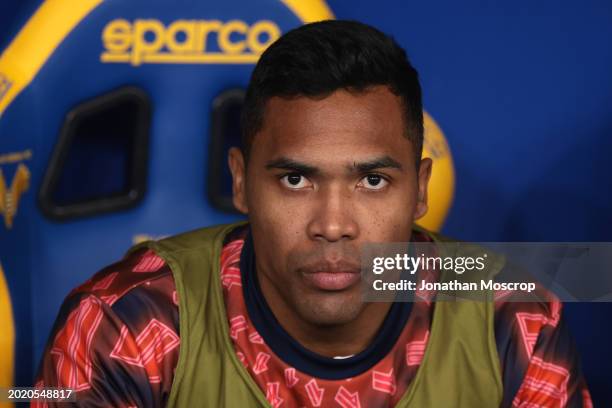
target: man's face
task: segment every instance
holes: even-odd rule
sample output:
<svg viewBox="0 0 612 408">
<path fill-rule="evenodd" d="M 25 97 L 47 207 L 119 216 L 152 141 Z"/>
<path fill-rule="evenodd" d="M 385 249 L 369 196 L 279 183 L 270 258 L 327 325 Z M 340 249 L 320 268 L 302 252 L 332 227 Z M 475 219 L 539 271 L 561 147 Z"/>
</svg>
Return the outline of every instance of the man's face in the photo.
<svg viewBox="0 0 612 408">
<path fill-rule="evenodd" d="M 234 179 L 234 203 L 238 209 L 248 214 L 254 242 L 258 275 L 263 293 L 273 310 L 281 310 L 308 324 L 323 326 L 348 324 L 358 319 L 371 304 L 362 302 L 360 291 L 360 248 L 365 242 L 394 242 L 410 240 L 412 222 L 426 213 L 426 189 L 432 162 L 424 158 L 417 172 L 412 143 L 407 139 L 401 100 L 385 87 L 379 85 L 365 92 L 353 93 L 341 90 L 319 100 L 300 97 L 293 99 L 272 98 L 267 102 L 262 130 L 256 134 L 246 167 L 240 151 L 234 148 L 230 153 L 230 165 Z"/>
</svg>

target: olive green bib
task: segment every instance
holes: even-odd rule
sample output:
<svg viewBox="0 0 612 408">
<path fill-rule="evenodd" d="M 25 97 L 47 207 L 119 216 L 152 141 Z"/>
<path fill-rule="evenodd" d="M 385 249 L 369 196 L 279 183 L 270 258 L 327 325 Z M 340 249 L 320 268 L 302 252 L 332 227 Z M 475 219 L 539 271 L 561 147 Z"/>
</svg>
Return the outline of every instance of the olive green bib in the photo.
<svg viewBox="0 0 612 408">
<path fill-rule="evenodd" d="M 201 229 L 172 237 L 160 241 L 141 244 L 152 249 L 167 262 L 172 271 L 179 300 L 180 336 L 181 342 L 178 362 L 168 403 L 169 407 L 201 406 L 206 407 L 256 407 L 269 406 L 262 391 L 238 359 L 231 343 L 220 278 L 220 257 L 223 241 L 227 233 L 243 223 Z M 452 302 L 436 302 L 430 335 L 423 360 L 412 383 L 396 407 L 499 407 L 503 392 L 493 324 L 493 302 L 460 301 Z M 426 232 L 436 240 L 442 240 L 439 236 Z"/>
</svg>

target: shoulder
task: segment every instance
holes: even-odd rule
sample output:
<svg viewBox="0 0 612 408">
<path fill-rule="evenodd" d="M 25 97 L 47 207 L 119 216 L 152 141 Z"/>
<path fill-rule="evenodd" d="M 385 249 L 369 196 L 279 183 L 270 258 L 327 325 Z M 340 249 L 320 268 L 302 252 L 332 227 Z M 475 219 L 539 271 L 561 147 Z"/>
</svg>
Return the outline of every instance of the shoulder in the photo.
<svg viewBox="0 0 612 408">
<path fill-rule="evenodd" d="M 116 303 L 135 292 L 172 300 L 177 296 L 171 270 L 165 261 L 151 249 L 144 247 L 129 253 L 121 260 L 108 266 L 97 273 L 84 283 L 72 290 L 68 297 L 75 298 L 94 296 L 112 308 Z"/>
<path fill-rule="evenodd" d="M 553 330 L 559 326 L 561 319 L 562 304 L 553 293 L 540 286 L 536 286 L 536 290 L 530 294 L 519 291 L 499 290 L 494 292 L 494 307 L 495 311 L 494 322 L 496 338 L 501 355 L 510 345 L 516 346 L 526 358 L 531 358 L 536 341 L 542 331 Z M 475 244 L 458 240 L 426 229 L 415 224 L 413 231 L 413 241 L 420 242 L 433 242 L 437 245 L 448 243 L 462 243 L 462 250 L 466 253 L 477 253 L 486 252 L 490 259 L 496 259 L 492 270 L 500 273 L 505 270 L 505 258 L 492 251 Z"/>
<path fill-rule="evenodd" d="M 54 348 L 61 346 L 63 337 L 79 336 L 92 339 L 89 344 L 95 343 L 99 346 L 104 343 L 106 348 L 112 348 L 109 343 L 125 330 L 135 334 L 146 332 L 152 328 L 163 328 L 164 332 L 171 333 L 178 341 L 179 323 L 178 298 L 172 272 L 163 259 L 150 249 L 142 248 L 129 254 L 119 261 L 108 266 L 92 276 L 89 280 L 72 290 L 65 299 L 59 312 L 49 340 Z"/>
<path fill-rule="evenodd" d="M 127 304 L 133 308 L 137 304 L 152 307 L 138 308 L 143 313 L 148 309 L 154 308 L 158 312 L 164 309 L 178 309 L 178 296 L 176 288 L 174 272 L 164 257 L 164 249 L 171 248 L 178 251 L 182 249 L 191 247 L 200 248 L 210 242 L 211 238 L 218 238 L 223 247 L 222 258 L 231 254 L 235 256 L 237 245 L 243 242 L 246 232 L 245 223 L 237 223 L 204 228 L 176 235 L 157 242 L 152 242 L 132 248 L 122 259 L 104 268 L 69 293 L 65 303 L 73 304 L 85 298 L 96 299 L 116 312 L 126 308 L 121 305 Z"/>
<path fill-rule="evenodd" d="M 211 249 L 215 245 L 221 246 L 227 242 L 227 238 L 236 233 L 236 231 L 242 232 L 246 231 L 247 224 L 244 220 L 236 223 L 215 225 L 197 229 L 172 236 L 150 244 L 158 252 L 165 255 L 174 254 L 192 250 L 192 252 L 200 252 Z"/>
</svg>

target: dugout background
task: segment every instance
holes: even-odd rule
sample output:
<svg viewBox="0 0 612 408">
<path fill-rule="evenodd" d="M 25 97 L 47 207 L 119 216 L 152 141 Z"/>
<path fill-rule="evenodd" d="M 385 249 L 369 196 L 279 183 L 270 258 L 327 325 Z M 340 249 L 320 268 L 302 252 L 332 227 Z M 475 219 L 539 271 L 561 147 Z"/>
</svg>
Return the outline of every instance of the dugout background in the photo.
<svg viewBox="0 0 612 408">
<path fill-rule="evenodd" d="M 456 1 L 446 0 L 411 2 L 396 0 L 360 1 L 328 0 L 328 4 L 337 18 L 361 20 L 393 35 L 405 48 L 420 74 L 424 93 L 424 105 L 442 128 L 450 146 L 455 164 L 456 186 L 454 201 L 442 232 L 465 240 L 486 241 L 612 241 L 612 170 L 610 162 L 612 144 L 612 4 L 603 1 L 589 0 L 579 3 L 566 0 L 533 2 L 524 0 L 512 2 Z M 585 373 L 596 406 L 612 406 L 608 369 L 612 365 L 610 315 L 612 304 L 565 304 L 566 314 L 581 353 Z M 0 50 L 4 48 L 40 3 L 33 0 L 13 1 L 0 1 Z M 31 350 L 18 355 L 16 382 L 25 385 L 36 366 L 45 329 L 52 323 L 47 321 L 17 322 L 28 327 L 31 333 L 17 335 L 18 344 L 30 343 L 28 335 L 39 340 L 25 347 Z M 2 259 L 12 293 L 22 293 L 30 283 L 27 276 L 15 276 Z M 14 313 L 27 315 L 39 300 L 19 295 L 12 299 Z M 108 259 L 101 266 L 121 255 L 113 248 L 103 255 Z M 224 221 L 233 218 L 226 215 L 217 217 L 211 212 L 212 220 Z M 38 264 L 39 274 L 45 274 L 45 264 Z M 13 177 L 13 170 L 5 170 L 5 178 Z M 57 136 L 57 124 L 48 131 Z M 0 138 L 11 137 L 7 132 L 0 132 Z M 103 216 L 92 222 L 106 223 Z M 30 195 L 40 187 L 32 185 Z M 37 248 L 28 248 L 25 253 L 33 252 Z M 45 294 L 31 293 L 36 298 Z M 52 97 L 46 103 L 55 104 Z"/>
</svg>

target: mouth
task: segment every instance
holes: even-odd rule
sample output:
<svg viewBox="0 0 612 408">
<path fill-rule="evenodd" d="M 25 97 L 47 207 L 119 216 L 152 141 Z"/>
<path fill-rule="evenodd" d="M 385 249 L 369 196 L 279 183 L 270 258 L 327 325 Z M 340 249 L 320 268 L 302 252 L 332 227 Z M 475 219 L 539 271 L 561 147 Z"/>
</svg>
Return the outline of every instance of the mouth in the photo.
<svg viewBox="0 0 612 408">
<path fill-rule="evenodd" d="M 341 263 L 325 263 L 309 267 L 302 270 L 303 277 L 308 284 L 317 289 L 325 291 L 340 291 L 348 289 L 359 282 L 361 277 L 359 267 L 351 263 L 339 262 Z"/>
</svg>

